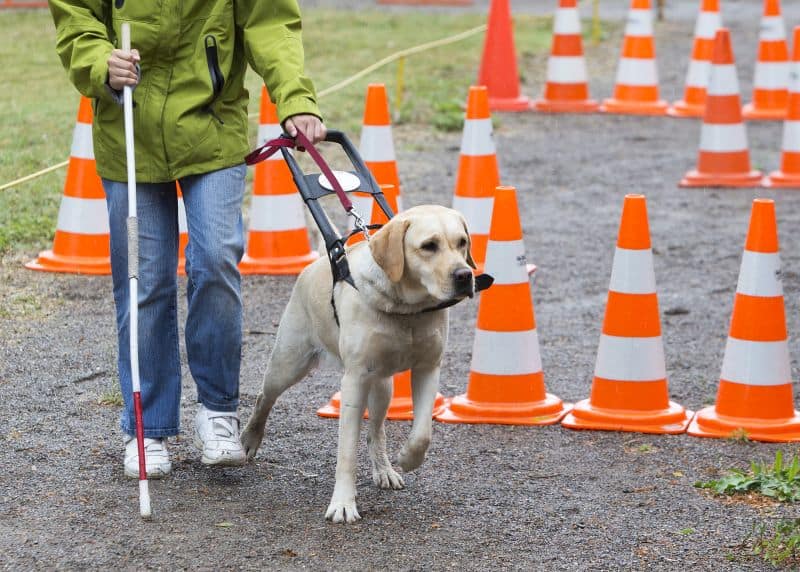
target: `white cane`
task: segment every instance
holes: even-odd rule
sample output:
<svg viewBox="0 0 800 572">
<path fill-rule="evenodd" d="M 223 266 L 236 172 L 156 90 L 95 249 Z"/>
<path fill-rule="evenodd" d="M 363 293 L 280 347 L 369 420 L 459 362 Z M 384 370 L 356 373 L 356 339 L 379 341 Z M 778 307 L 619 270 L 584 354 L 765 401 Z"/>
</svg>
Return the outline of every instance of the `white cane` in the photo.
<svg viewBox="0 0 800 572">
<path fill-rule="evenodd" d="M 141 403 L 138 345 L 138 230 L 133 120 L 132 88 L 126 84 L 123 90 L 124 122 L 126 150 L 128 194 L 127 242 L 128 246 L 129 302 L 129 332 L 131 373 L 139 467 L 139 504 L 141 517 L 148 520 L 151 516 L 151 508 L 145 456 L 143 419 Z M 126 22 L 121 24 L 121 42 L 123 51 L 131 52 L 130 24 Z"/>
</svg>

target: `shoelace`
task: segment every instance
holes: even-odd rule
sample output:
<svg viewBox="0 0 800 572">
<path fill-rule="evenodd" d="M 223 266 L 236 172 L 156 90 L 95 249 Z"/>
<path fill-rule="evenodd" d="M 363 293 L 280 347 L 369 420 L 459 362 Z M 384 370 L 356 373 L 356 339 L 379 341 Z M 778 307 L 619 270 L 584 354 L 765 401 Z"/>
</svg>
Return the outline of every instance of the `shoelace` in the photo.
<svg viewBox="0 0 800 572">
<path fill-rule="evenodd" d="M 231 440 L 236 438 L 238 428 L 239 420 L 236 416 L 230 415 L 218 415 L 209 418 L 211 422 L 214 435 L 222 439 Z M 232 422 L 235 422 L 237 427 L 235 429 Z"/>
</svg>

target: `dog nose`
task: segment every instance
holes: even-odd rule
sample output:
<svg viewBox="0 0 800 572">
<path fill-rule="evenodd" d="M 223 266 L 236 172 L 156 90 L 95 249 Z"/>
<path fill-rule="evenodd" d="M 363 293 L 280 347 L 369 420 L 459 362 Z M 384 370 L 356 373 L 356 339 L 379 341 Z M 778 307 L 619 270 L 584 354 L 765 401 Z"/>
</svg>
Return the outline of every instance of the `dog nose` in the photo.
<svg viewBox="0 0 800 572">
<path fill-rule="evenodd" d="M 466 294 L 471 295 L 473 291 L 473 274 L 470 268 L 459 268 L 453 273 L 453 277 L 455 289 L 458 294 Z"/>
</svg>

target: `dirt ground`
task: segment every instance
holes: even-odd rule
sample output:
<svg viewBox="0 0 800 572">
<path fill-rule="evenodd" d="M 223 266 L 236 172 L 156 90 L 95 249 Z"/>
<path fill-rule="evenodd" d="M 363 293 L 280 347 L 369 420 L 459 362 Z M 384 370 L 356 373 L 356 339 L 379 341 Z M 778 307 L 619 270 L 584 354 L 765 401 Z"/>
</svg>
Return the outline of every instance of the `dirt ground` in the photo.
<svg viewBox="0 0 800 572">
<path fill-rule="evenodd" d="M 0 290 L 28 290 L 34 299 L 29 315 L 0 318 L 0 567 L 11 569 L 311 569 L 738 570 L 761 569 L 765 566 L 739 546 L 756 523 L 791 510 L 766 503 L 734 502 L 700 493 L 692 484 L 783 450 L 797 453 L 798 447 L 719 440 L 536 428 L 436 424 L 429 460 L 407 479 L 405 491 L 378 491 L 372 484 L 363 442 L 358 486 L 361 523 L 347 526 L 327 524 L 322 517 L 333 486 L 337 423 L 314 415 L 337 387 L 337 372 L 318 372 L 285 395 L 272 412 L 264 445 L 255 462 L 238 469 L 206 469 L 186 437 L 172 443 L 174 474 L 152 485 L 155 520 L 142 523 L 137 514 L 136 485 L 123 477 L 116 407 L 98 404 L 115 382 L 115 340 L 110 279 L 30 273 L 9 259 L 0 269 Z M 767 196 L 777 200 L 790 346 L 796 359 L 800 330 L 800 194 L 792 191 L 684 190 L 675 187 L 684 172 L 695 165 L 700 123 L 686 119 L 548 115 L 498 115 L 496 138 L 503 182 L 518 187 L 528 258 L 540 267 L 533 290 L 547 389 L 570 402 L 588 397 L 623 196 L 627 193 L 647 194 L 671 397 L 691 410 L 713 403 L 752 197 Z M 396 128 L 396 142 L 406 205 L 450 202 L 461 134 L 418 133 Z M 247 418 L 259 388 L 279 317 L 292 285 L 292 278 L 248 277 L 244 280 L 245 336 L 242 377 L 242 414 Z M 695 1 L 668 1 L 667 21 L 656 27 L 662 95 L 671 100 L 680 96 L 692 36 Z M 465 391 L 477 303 L 469 301 L 452 309 L 451 343 L 444 364 L 441 391 L 449 396 Z M 724 17 L 732 29 L 744 98 L 749 99 L 758 24 L 758 1 L 729 1 Z M 620 43 L 617 35 L 600 48 L 587 47 L 593 96 L 610 95 Z M 753 164 L 766 170 L 778 167 L 781 124 L 748 125 Z M 541 90 L 546 58 L 527 61 L 525 93 L 534 97 Z M 195 392 L 184 363 L 183 434 L 190 434 Z M 396 452 L 410 425 L 392 421 L 388 428 L 390 450 Z M 624 2 L 603 3 L 605 17 L 624 17 Z M 789 25 L 800 21 L 799 5 L 785 6 Z M 526 2 L 526 10 L 546 12 L 551 2 Z M 362 0 L 341 2 L 353 10 L 372 4 Z M 798 361 L 792 360 L 793 378 L 798 378 Z"/>
</svg>

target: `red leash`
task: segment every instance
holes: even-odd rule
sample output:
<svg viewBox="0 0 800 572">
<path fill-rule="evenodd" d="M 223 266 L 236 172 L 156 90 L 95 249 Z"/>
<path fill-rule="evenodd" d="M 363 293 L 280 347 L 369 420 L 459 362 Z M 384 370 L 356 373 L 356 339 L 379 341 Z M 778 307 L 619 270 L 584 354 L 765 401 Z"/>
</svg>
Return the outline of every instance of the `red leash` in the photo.
<svg viewBox="0 0 800 572">
<path fill-rule="evenodd" d="M 346 212 L 353 215 L 358 222 L 360 216 L 353 211 L 353 205 L 328 165 L 314 146 L 299 129 L 295 139 L 280 137 L 267 142 L 246 156 L 245 161 L 247 165 L 253 165 L 270 157 L 283 147 L 292 148 L 304 148 L 319 167 L 322 173 L 330 183 Z"/>
</svg>

